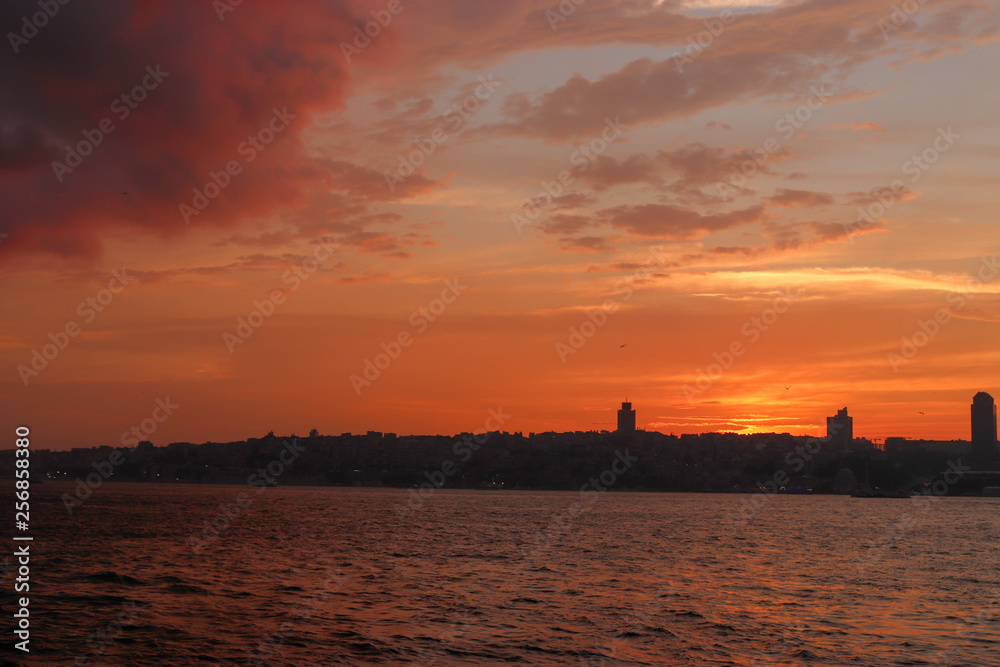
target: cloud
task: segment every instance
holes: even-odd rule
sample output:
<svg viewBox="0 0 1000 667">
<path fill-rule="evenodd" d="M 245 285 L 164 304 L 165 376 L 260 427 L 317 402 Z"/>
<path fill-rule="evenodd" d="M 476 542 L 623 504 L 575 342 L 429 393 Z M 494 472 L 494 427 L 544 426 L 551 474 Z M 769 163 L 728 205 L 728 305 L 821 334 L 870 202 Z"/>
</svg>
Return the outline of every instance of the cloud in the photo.
<svg viewBox="0 0 1000 667">
<path fill-rule="evenodd" d="M 889 45 L 879 32 L 878 22 L 892 7 L 862 0 L 847 0 L 837 3 L 815 1 L 785 4 L 767 12 L 740 14 L 721 37 L 680 68 L 674 59 L 639 58 L 610 73 L 592 79 L 576 73 L 558 87 L 533 93 L 519 92 L 505 100 L 505 120 L 489 127 L 494 134 L 535 138 L 554 143 L 596 136 L 604 126 L 605 119 L 618 117 L 627 128 L 656 124 L 690 117 L 708 110 L 761 99 L 801 105 L 810 95 L 810 87 L 821 81 L 843 81 L 852 70 L 887 53 L 907 53 L 918 48 L 905 37 Z M 640 2 L 611 7 L 604 3 L 578 6 L 571 19 L 555 33 L 576 46 L 592 43 L 600 16 L 605 40 L 661 46 L 681 44 L 706 29 L 701 23 L 673 12 L 680 8 L 674 3 L 660 3 L 662 11 L 642 11 L 649 4 Z M 831 94 L 841 102 L 868 93 L 845 88 Z M 963 33 L 953 26 L 947 31 L 951 36 Z M 659 37 L 651 37 L 650 30 L 660 29 Z"/>
<path fill-rule="evenodd" d="M 381 167 L 350 151 L 326 151 L 312 143 L 319 118 L 327 131 L 344 135 L 344 146 L 376 146 L 383 161 L 392 162 L 402 147 L 441 124 L 436 102 L 468 91 L 451 66 L 468 71 L 545 49 L 624 45 L 671 49 L 704 30 L 701 16 L 687 16 L 678 2 L 588 0 L 554 31 L 545 14 L 559 4 L 486 0 L 474 6 L 451 0 L 406 10 L 348 65 L 339 46 L 370 18 L 368 6 L 305 0 L 283 4 L 241 3 L 220 22 L 212 5 L 192 0 L 138 3 L 122 0 L 70 3 L 19 51 L 0 60 L 0 84 L 6 92 L 0 105 L 0 190 L 6 209 L 0 224 L 6 248 L 92 261 L 99 257 L 109 233 L 139 232 L 167 238 L 189 233 L 193 226 L 232 228 L 234 244 L 253 237 L 242 228 L 268 220 L 299 220 L 291 237 L 307 234 L 321 223 L 304 221 L 304 213 L 319 215 L 323 223 L 350 225 L 353 241 L 403 255 L 406 244 L 386 229 L 369 230 L 357 215 L 382 203 L 401 201 L 447 185 L 418 171 L 391 191 L 380 189 Z M 620 117 L 626 131 L 693 116 L 710 109 L 756 102 L 800 105 L 819 81 L 844 82 L 852 69 L 883 55 L 926 58 L 997 38 L 983 17 L 991 11 L 988 3 L 974 2 L 941 8 L 886 42 L 876 26 L 888 8 L 865 0 L 845 0 L 839 3 L 804 2 L 741 15 L 713 44 L 680 72 L 672 58 L 637 58 L 600 76 L 574 74 L 548 88 L 500 92 L 488 124 L 468 131 L 474 136 L 520 136 L 552 143 L 598 136 L 608 118 Z M 713 203 L 702 189 L 727 176 L 725 168 L 705 180 L 692 162 L 674 183 L 667 182 L 670 151 L 599 164 L 589 177 L 594 191 L 637 182 L 663 188 L 683 204 Z M 365 85 L 370 96 L 365 107 L 386 116 L 370 122 L 363 137 L 350 144 L 350 124 L 337 117 L 351 89 Z M 186 226 L 178 208 L 235 159 L 243 170 Z M 51 167 L 107 117 L 116 128 L 60 183 Z M 125 119 L 113 114 L 111 104 L 142 81 L 148 65 L 169 73 Z M 264 128 L 276 107 L 296 116 L 250 163 L 237 148 Z M 0 5 L 0 24 L 14 26 L 38 9 L 36 0 L 12 0 Z M 837 101 L 869 93 L 843 88 Z M 348 201 L 324 209 L 332 192 Z M 364 81 L 351 78 L 354 67 L 364 68 Z M 725 129 L 726 123 L 709 121 L 705 129 Z M 592 204 L 582 195 L 567 207 Z"/>
<path fill-rule="evenodd" d="M 686 9 L 714 9 L 718 10 L 735 9 L 757 9 L 765 7 L 775 7 L 795 4 L 801 0 L 685 0 L 682 6 Z"/>
<path fill-rule="evenodd" d="M 57 154 L 58 148 L 51 137 L 46 137 L 45 133 L 34 123 L 21 123 L 13 125 L 0 125 L 0 177 L 8 174 L 12 174 L 48 166 L 49 162 Z"/>
<path fill-rule="evenodd" d="M 716 129 L 733 130 L 732 126 L 726 123 L 718 121 L 711 121 L 705 124 L 705 129 Z"/>
<path fill-rule="evenodd" d="M 616 185 L 640 182 L 646 182 L 654 185 L 660 183 L 662 179 L 657 175 L 658 165 L 648 156 L 641 154 L 634 154 L 620 162 L 606 155 L 598 156 L 594 162 L 582 175 L 582 180 L 592 187 L 595 191 L 602 191 Z"/>
<path fill-rule="evenodd" d="M 694 210 L 666 204 L 645 204 L 632 206 L 620 206 L 600 211 L 598 215 L 612 226 L 635 236 L 665 239 L 690 239 L 745 224 L 761 221 L 764 215 L 764 207 L 759 205 L 744 209 L 721 214 L 703 215 Z"/>
<path fill-rule="evenodd" d="M 372 273 L 367 271 L 361 275 L 341 277 L 337 282 L 340 284 L 360 284 L 370 282 L 382 281 L 389 278 L 389 274 L 383 273 Z"/>
<path fill-rule="evenodd" d="M 332 161 L 323 163 L 328 168 L 332 188 L 351 196 L 373 201 L 399 200 L 420 195 L 444 186 L 449 178 L 438 181 L 428 179 L 422 170 L 418 170 L 401 181 L 394 182 L 391 190 L 384 174 L 373 169 L 343 161 Z"/>
<path fill-rule="evenodd" d="M 773 196 L 764 199 L 765 202 L 779 207 L 786 208 L 801 206 L 807 206 L 809 207 L 830 205 L 834 203 L 834 198 L 830 194 L 824 193 L 790 189 L 778 188 Z"/>
<path fill-rule="evenodd" d="M 594 221 L 590 218 L 586 216 L 563 214 L 556 214 L 551 216 L 539 225 L 545 234 L 570 234 L 577 233 L 583 230 L 594 225 Z"/>
<path fill-rule="evenodd" d="M 560 240 L 560 249 L 569 252 L 611 252 L 617 249 L 608 243 L 608 238 L 604 237 L 590 236 L 570 238 L 564 238 Z"/>
<path fill-rule="evenodd" d="M 947 311 L 954 317 L 961 319 L 974 320 L 988 322 L 1000 322 L 1000 299 L 992 298 L 980 297 L 973 300 L 972 297 L 965 297 L 970 299 L 971 304 L 960 308 L 951 305 L 947 306 Z"/>
<path fill-rule="evenodd" d="M 552 199 L 549 208 L 553 210 L 571 210 L 595 203 L 597 199 L 591 196 L 583 193 L 570 193 Z"/>
<path fill-rule="evenodd" d="M 269 272 L 279 275 L 293 267 L 302 265 L 303 261 L 315 256 L 311 254 L 285 253 L 279 255 L 264 253 L 256 253 L 252 255 L 238 256 L 234 261 L 225 264 L 187 267 L 178 267 L 160 270 L 129 268 L 127 273 L 136 275 L 137 282 L 143 285 L 149 285 L 178 280 L 188 280 L 198 277 L 229 277 L 238 272 Z M 79 282 L 103 279 L 106 274 L 100 271 L 85 270 L 73 272 Z M 336 270 L 348 268 L 346 263 L 326 261 L 319 270 Z"/>
<path fill-rule="evenodd" d="M 753 158 L 747 150 L 712 147 L 696 141 L 677 148 L 658 151 L 653 155 L 638 153 L 621 160 L 605 155 L 599 156 L 589 168 L 581 174 L 581 179 L 599 193 L 619 184 L 646 183 L 686 204 L 708 204 L 721 202 L 722 198 L 717 187 L 720 183 L 729 184 L 732 175 L 740 172 L 740 165 L 752 158 L 761 174 L 773 174 L 767 163 L 787 159 L 790 153 L 783 147 L 761 157 Z"/>
<path fill-rule="evenodd" d="M 699 143 L 691 143 L 679 148 L 660 152 L 658 160 L 679 176 L 667 189 L 684 203 L 710 203 L 719 201 L 721 197 L 718 186 L 723 182 L 729 190 L 733 189 L 731 182 L 734 174 L 742 175 L 741 166 L 750 159 L 761 174 L 773 174 L 767 163 L 786 160 L 790 154 L 784 146 L 762 156 L 754 156 L 747 150 L 718 148 Z M 704 191 L 705 187 L 710 191 L 707 195 Z M 752 191 L 742 189 L 746 194 Z"/>
<path fill-rule="evenodd" d="M 868 191 L 857 191 L 846 194 L 848 204 L 864 207 L 879 201 L 884 205 L 893 202 L 907 201 L 917 197 L 917 193 L 904 185 L 897 189 L 887 186 L 882 186 L 874 188 Z"/>
<path fill-rule="evenodd" d="M 870 122 L 864 122 L 862 123 L 855 122 L 847 124 L 831 124 L 826 127 L 841 130 L 848 129 L 857 131 L 862 130 L 870 130 L 882 132 L 886 132 L 886 128 L 882 125 Z"/>
<path fill-rule="evenodd" d="M 831 222 L 780 223 L 772 221 L 765 221 L 762 226 L 762 235 L 770 242 L 764 245 L 750 246 L 714 246 L 708 250 L 713 255 L 739 255 L 745 257 L 761 257 L 766 255 L 804 249 L 830 243 L 846 242 L 850 236 L 858 236 L 887 231 L 885 225 L 876 222 L 857 229 L 853 226 Z M 700 260 L 702 256 L 696 256 L 689 259 Z"/>
<path fill-rule="evenodd" d="M 815 222 L 805 223 L 807 228 L 812 230 L 818 240 L 824 242 L 829 242 L 845 240 L 850 236 L 858 236 L 887 231 L 887 227 L 882 223 L 875 221 L 876 222 L 867 223 L 863 226 L 851 225 L 845 225 L 841 223 L 825 222 Z"/>
<path fill-rule="evenodd" d="M 698 60 L 682 73 L 671 59 L 657 61 L 647 58 L 635 60 L 616 72 L 592 81 L 578 74 L 554 90 L 533 97 L 522 95 L 506 107 L 508 120 L 490 127 L 495 134 L 538 138 L 554 142 L 600 135 L 608 118 L 620 118 L 623 125 L 627 126 L 678 119 L 768 90 L 779 78 L 804 78 L 809 75 L 793 64 L 793 57 L 774 54 L 758 55 L 748 57 L 726 57 Z"/>
<path fill-rule="evenodd" d="M 237 161 L 243 168 L 191 223 L 204 226 L 232 226 L 249 217 L 261 217 L 296 204 L 339 175 L 304 155 L 300 136 L 315 111 L 341 106 L 350 78 L 332 33 L 349 32 L 353 22 L 345 9 L 335 4 L 300 2 L 292 12 L 285 6 L 244 3 L 220 21 L 211 5 L 190 0 L 167 3 L 135 3 L 122 0 L 99 0 L 60 6 L 60 13 L 15 55 L 0 59 L 0 84 L 6 92 L 0 104 L 0 192 L 6 211 L 0 226 L 12 245 L 26 251 L 47 251 L 69 258 L 94 259 L 101 254 L 103 233 L 112 228 L 129 228 L 170 237 L 188 230 L 178 205 L 192 202 L 194 188 L 204 189 L 211 172 L 222 173 L 228 161 Z M 3 2 L 0 24 L 12 26 L 38 9 L 36 2 Z M 68 145 L 90 153 L 59 181 L 50 163 L 66 161 Z M 238 149 L 263 130 L 271 141 L 250 159 Z M 267 130 L 276 109 L 287 114 L 287 128 Z M 102 120 L 114 127 L 109 134 L 97 130 Z M 428 186 L 416 178 L 410 188 Z"/>
</svg>

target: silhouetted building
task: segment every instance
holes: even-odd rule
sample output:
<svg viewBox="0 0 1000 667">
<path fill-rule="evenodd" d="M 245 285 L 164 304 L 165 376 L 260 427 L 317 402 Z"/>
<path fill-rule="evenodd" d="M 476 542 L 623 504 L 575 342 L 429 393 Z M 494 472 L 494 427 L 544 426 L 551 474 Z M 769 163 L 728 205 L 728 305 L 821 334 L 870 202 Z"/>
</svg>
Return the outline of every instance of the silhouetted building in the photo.
<svg viewBox="0 0 1000 667">
<path fill-rule="evenodd" d="M 913 440 L 903 437 L 887 437 L 885 441 L 885 453 L 890 457 L 896 459 L 922 453 L 941 453 L 956 457 L 969 457 L 971 451 L 969 441 L 961 440 L 952 440 L 948 441 L 923 439 Z"/>
<path fill-rule="evenodd" d="M 841 452 L 851 449 L 853 441 L 853 418 L 848 416 L 846 407 L 838 411 L 837 415 L 831 417 L 827 417 L 827 439 L 830 444 L 830 452 Z"/>
<path fill-rule="evenodd" d="M 623 433 L 633 433 L 636 429 L 636 414 L 630 402 L 623 402 L 622 407 L 618 412 L 618 432 Z"/>
<path fill-rule="evenodd" d="M 997 456 L 997 416 L 996 407 L 993 397 L 985 392 L 979 392 L 974 396 L 971 411 L 972 458 L 978 463 L 983 463 L 995 460 Z"/>
</svg>

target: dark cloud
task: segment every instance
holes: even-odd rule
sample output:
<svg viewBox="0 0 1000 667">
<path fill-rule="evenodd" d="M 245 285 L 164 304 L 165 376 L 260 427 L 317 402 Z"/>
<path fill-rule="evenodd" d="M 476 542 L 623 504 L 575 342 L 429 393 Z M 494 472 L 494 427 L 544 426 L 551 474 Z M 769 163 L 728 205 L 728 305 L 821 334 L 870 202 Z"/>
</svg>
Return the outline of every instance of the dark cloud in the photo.
<svg viewBox="0 0 1000 667">
<path fill-rule="evenodd" d="M 764 199 L 765 202 L 779 207 L 786 208 L 801 206 L 813 207 L 818 206 L 826 206 L 834 203 L 834 199 L 832 195 L 826 193 L 780 188 L 778 188 L 773 196 Z"/>
<path fill-rule="evenodd" d="M 548 217 L 540 226 L 543 232 L 547 234 L 574 234 L 594 225 L 594 221 L 590 218 L 586 216 L 565 214 L 555 214 Z"/>
<path fill-rule="evenodd" d="M 658 173 L 660 166 L 651 158 L 643 154 L 634 154 L 620 162 L 611 157 L 601 154 L 581 175 L 582 180 L 589 185 L 596 191 L 602 191 L 617 185 L 641 182 L 645 182 L 655 185 L 662 183 L 662 178 Z"/>
<path fill-rule="evenodd" d="M 617 249 L 610 244 L 608 238 L 595 236 L 584 236 L 586 237 L 566 238 L 561 239 L 560 244 L 560 249 L 569 252 L 611 252 Z"/>
<path fill-rule="evenodd" d="M 393 178 L 387 179 L 386 174 L 373 169 L 343 161 L 331 161 L 324 163 L 330 171 L 332 188 L 351 196 L 366 200 L 382 201 L 404 199 L 422 194 L 443 186 L 445 182 L 428 179 L 424 174 L 422 169 L 399 180 Z"/>
<path fill-rule="evenodd" d="M 760 205 L 744 209 L 721 214 L 703 215 L 694 210 L 666 204 L 646 204 L 633 206 L 621 206 L 600 211 L 599 216 L 612 226 L 635 236 L 665 239 L 691 239 L 745 224 L 761 221 L 764 215 L 764 207 Z"/>
<path fill-rule="evenodd" d="M 212 4 L 187 0 L 167 3 L 96 0 L 68 3 L 15 54 L 9 48 L 0 58 L 0 84 L 5 92 L 0 102 L 0 193 L 6 209 L 0 225 L 11 246 L 91 259 L 100 253 L 103 230 L 130 226 L 163 235 L 181 234 L 186 226 L 178 205 L 193 202 L 193 188 L 201 189 L 233 159 L 243 168 L 190 224 L 227 226 L 298 203 L 314 188 L 339 176 L 304 156 L 299 136 L 315 110 L 335 108 L 342 104 L 349 78 L 333 33 L 350 31 L 350 14 L 336 3 L 298 2 L 293 12 L 286 6 L 244 2 L 220 21 Z M 288 114 L 285 125 L 251 161 L 238 151 L 245 140 L 267 128 L 276 111 Z M 0 7 L 0 26 L 20 26 L 22 17 L 38 11 L 37 2 L 13 1 Z M 59 182 L 51 162 L 67 160 L 67 147 L 83 143 L 81 151 L 93 150 Z"/>
<path fill-rule="evenodd" d="M 790 154 L 784 146 L 762 156 L 753 156 L 744 149 L 729 149 L 709 146 L 702 143 L 691 143 L 680 147 L 658 151 L 654 155 L 634 154 L 620 161 L 607 155 L 599 156 L 580 178 L 598 192 L 622 184 L 645 183 L 657 188 L 671 199 L 686 204 L 710 204 L 724 201 L 726 192 L 733 191 L 749 194 L 753 191 L 730 185 L 734 175 L 741 175 L 740 167 L 750 159 L 758 173 L 773 175 L 768 163 L 786 160 Z M 720 184 L 725 184 L 725 190 L 719 188 Z"/>
<path fill-rule="evenodd" d="M 682 73 L 672 59 L 657 61 L 647 58 L 638 59 L 614 73 L 593 81 L 577 74 L 558 88 L 532 98 L 522 96 L 516 105 L 507 105 L 508 121 L 492 126 L 495 134 L 535 137 L 550 141 L 563 141 L 600 135 L 608 119 L 619 119 L 624 126 L 681 118 L 771 89 L 780 80 L 787 84 L 815 77 L 820 73 L 805 63 L 795 63 L 796 58 L 780 54 L 756 54 L 699 60 Z"/>
</svg>

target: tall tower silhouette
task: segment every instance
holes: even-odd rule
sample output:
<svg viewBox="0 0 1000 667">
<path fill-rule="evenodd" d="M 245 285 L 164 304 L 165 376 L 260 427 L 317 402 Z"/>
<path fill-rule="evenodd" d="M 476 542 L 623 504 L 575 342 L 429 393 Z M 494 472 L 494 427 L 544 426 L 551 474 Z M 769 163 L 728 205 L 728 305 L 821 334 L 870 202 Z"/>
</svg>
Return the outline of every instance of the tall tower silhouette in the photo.
<svg viewBox="0 0 1000 667">
<path fill-rule="evenodd" d="M 997 459 L 997 416 L 996 407 L 993 397 L 985 392 L 979 392 L 974 396 L 971 408 L 972 456 L 976 463 L 982 464 Z"/>
<path fill-rule="evenodd" d="M 850 449 L 853 444 L 853 418 L 849 416 L 846 407 L 837 412 L 837 416 L 827 417 L 827 440 L 833 445 L 830 450 L 838 452 L 844 452 Z"/>
<path fill-rule="evenodd" d="M 631 402 L 623 402 L 622 407 L 618 412 L 618 433 L 633 433 L 636 429 L 636 414 L 632 407 Z"/>
</svg>

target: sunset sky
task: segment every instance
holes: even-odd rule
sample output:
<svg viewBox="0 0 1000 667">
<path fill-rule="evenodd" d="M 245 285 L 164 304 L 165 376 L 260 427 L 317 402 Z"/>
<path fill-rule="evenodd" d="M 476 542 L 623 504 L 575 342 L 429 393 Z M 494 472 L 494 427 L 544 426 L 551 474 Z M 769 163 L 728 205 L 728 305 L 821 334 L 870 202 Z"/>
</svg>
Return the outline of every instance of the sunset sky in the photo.
<svg viewBox="0 0 1000 667">
<path fill-rule="evenodd" d="M 38 2 L 5 2 L 0 12 L 6 42 L 0 49 L 0 306 L 0 427 L 13 443 L 15 425 L 29 424 L 39 449 L 115 444 L 168 398 L 175 407 L 148 437 L 157 445 L 291 434 L 379 431 L 450 434 L 482 428 L 490 409 L 504 409 L 506 431 L 613 429 L 620 401 L 633 401 L 639 428 L 679 434 L 714 431 L 824 433 L 826 416 L 847 405 L 857 437 L 969 438 L 970 399 L 979 390 L 1000 396 L 1000 273 L 996 197 L 1000 168 L 1000 5 L 989 0 L 626 1 L 396 0 L 227 4 L 219 2 L 72 2 L 31 26 Z"/>
</svg>

